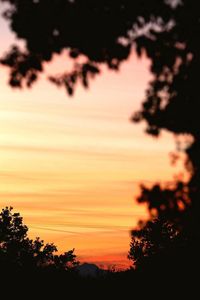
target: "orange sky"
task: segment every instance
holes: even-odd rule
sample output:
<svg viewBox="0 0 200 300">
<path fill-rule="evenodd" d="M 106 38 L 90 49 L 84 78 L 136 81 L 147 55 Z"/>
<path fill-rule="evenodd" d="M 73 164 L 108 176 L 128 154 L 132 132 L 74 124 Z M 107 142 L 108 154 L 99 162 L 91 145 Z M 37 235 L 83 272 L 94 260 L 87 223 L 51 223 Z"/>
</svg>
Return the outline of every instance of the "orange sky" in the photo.
<svg viewBox="0 0 200 300">
<path fill-rule="evenodd" d="M 164 133 L 160 139 L 154 139 L 144 134 L 144 124 L 137 125 L 130 122 L 131 114 L 140 107 L 150 75 L 148 70 L 149 62 L 145 57 L 139 61 L 134 54 L 128 62 L 124 63 L 119 73 L 110 72 L 105 69 L 102 75 L 91 82 L 89 91 L 79 86 L 74 97 L 69 99 L 64 90 L 60 90 L 53 86 L 45 80 L 45 76 L 30 90 L 12 90 L 7 84 L 7 70 L 0 68 L 0 206 L 11 205 L 22 214 L 32 237 L 40 236 L 47 242 L 54 241 L 61 252 L 74 247 L 79 258 L 83 261 L 91 261 L 100 264 L 116 264 L 119 268 L 127 264 L 127 253 L 130 241 L 129 231 L 140 219 L 146 215 L 145 207 L 136 205 L 134 198 L 138 191 L 138 183 L 143 182 L 165 181 L 171 179 L 175 170 L 170 166 L 168 153 L 174 150 L 174 141 L 172 136 Z M 1 49 L 1 54 L 14 38 L 0 19 Z M 57 71 L 63 63 L 63 58 L 56 60 L 47 71 Z"/>
</svg>

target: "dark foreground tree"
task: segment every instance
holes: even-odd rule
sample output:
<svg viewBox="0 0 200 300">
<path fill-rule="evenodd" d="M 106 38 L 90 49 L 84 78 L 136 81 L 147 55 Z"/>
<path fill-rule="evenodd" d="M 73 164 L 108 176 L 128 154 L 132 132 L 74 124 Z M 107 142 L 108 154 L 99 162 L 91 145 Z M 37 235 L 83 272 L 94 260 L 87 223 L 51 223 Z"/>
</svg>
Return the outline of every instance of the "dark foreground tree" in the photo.
<svg viewBox="0 0 200 300">
<path fill-rule="evenodd" d="M 200 14 L 197 0 L 151 0 L 147 1 L 137 0 L 96 1 L 86 0 L 55 0 L 51 1 L 39 0 L 0 0 L 1 3 L 10 4 L 4 10 L 4 16 L 10 23 L 11 29 L 16 33 L 17 37 L 25 41 L 25 49 L 20 49 L 16 44 L 1 60 L 1 64 L 10 67 L 10 84 L 14 87 L 30 86 L 37 80 L 40 73 L 44 71 L 44 64 L 51 61 L 55 54 L 63 54 L 71 58 L 74 62 L 73 68 L 61 74 L 52 74 L 47 77 L 56 85 L 66 87 L 68 93 L 72 94 L 78 81 L 81 81 L 87 88 L 89 78 L 101 72 L 101 64 L 106 64 L 110 69 L 117 70 L 122 62 L 127 60 L 133 48 L 140 57 L 144 53 L 151 61 L 150 71 L 153 75 L 153 79 L 146 92 L 146 97 L 139 112 L 135 113 L 133 117 L 134 122 L 145 121 L 147 125 L 147 132 L 157 137 L 163 129 L 178 135 L 183 135 L 184 144 L 180 146 L 187 155 L 186 166 L 190 177 L 188 183 L 176 182 L 173 187 L 163 187 L 156 185 L 151 188 L 143 187 L 139 202 L 147 203 L 151 212 L 164 219 L 169 219 L 176 224 L 180 230 L 187 232 L 191 239 L 199 242 L 200 214 L 200 141 L 199 108 L 199 91 L 200 45 L 199 41 L 200 27 Z"/>
<path fill-rule="evenodd" d="M 130 247 L 129 255 L 129 259 L 133 260 L 135 267 L 140 268 L 148 260 L 155 256 L 162 254 L 170 249 L 175 246 L 176 247 L 178 243 L 180 236 L 179 232 L 173 225 L 168 222 L 164 222 L 160 220 L 156 219 L 155 220 L 146 222 L 145 224 L 140 224 L 139 229 L 132 230 L 132 239 Z"/>
<path fill-rule="evenodd" d="M 49 244 L 44 244 L 44 241 L 39 238 L 33 240 L 28 237 L 28 227 L 23 224 L 23 220 L 19 213 L 12 213 L 12 208 L 7 207 L 1 210 L 0 217 L 0 268 L 6 270 L 10 268 L 14 270 L 23 270 L 27 269 L 31 274 L 31 270 L 36 270 L 43 269 L 47 268 L 57 270 L 71 270 L 77 266 L 78 262 L 75 255 L 73 250 L 68 251 L 60 255 L 56 255 L 57 249 L 53 243 Z"/>
<path fill-rule="evenodd" d="M 193 249 L 193 246 L 190 242 L 190 248 L 187 235 L 183 234 L 176 226 L 168 221 L 165 221 L 161 219 L 153 219 L 155 220 L 140 223 L 139 228 L 132 231 L 132 238 L 128 258 L 134 262 L 134 267 L 140 270 L 144 270 L 147 266 L 151 267 L 151 272 L 160 269 L 160 272 L 166 273 L 170 270 L 172 272 L 177 269 L 177 267 L 185 272 L 188 265 L 192 268 L 196 266 L 193 265 L 192 259 L 196 260 L 196 256 L 198 251 Z M 190 256 L 193 250 L 193 258 Z M 188 257 L 190 258 L 188 262 Z"/>
<path fill-rule="evenodd" d="M 110 68 L 116 70 L 122 61 L 127 59 L 131 52 L 131 47 L 135 42 L 139 43 L 139 37 L 146 37 L 147 44 L 155 38 L 154 33 L 168 30 L 171 26 L 167 25 L 172 15 L 172 11 L 171 6 L 164 1 L 151 0 L 147 2 L 141 1 L 122 0 L 112 1 L 108 0 L 104 1 L 99 0 L 95 1 L 87 0 L 54 0 L 48 2 L 44 0 L 24 0 L 20 1 L 16 0 L 0 0 L 0 3 L 9 4 L 4 10 L 4 16 L 10 23 L 11 28 L 16 34 L 19 39 L 25 40 L 26 44 L 25 49 L 21 49 L 15 44 L 3 59 L 2 57 L 1 63 L 10 67 L 10 84 L 14 87 L 30 86 L 38 79 L 38 75 L 44 71 L 44 63 L 53 60 L 55 54 L 60 54 L 66 49 L 66 59 L 72 58 L 75 62 L 71 72 L 67 70 L 59 76 L 50 76 L 50 80 L 56 84 L 65 86 L 70 95 L 72 93 L 77 82 L 79 79 L 86 87 L 88 84 L 88 78 L 100 72 L 101 64 L 105 64 Z M 142 52 L 139 44 L 138 44 L 138 55 Z M 79 58 L 84 58 L 84 62 L 79 64 Z"/>
<path fill-rule="evenodd" d="M 133 230 L 131 243 L 128 258 L 134 261 L 134 268 L 137 275 L 143 283 L 147 286 L 150 284 L 150 292 L 153 288 L 153 294 L 157 297 L 158 293 L 161 298 L 166 297 L 166 293 L 170 292 L 169 299 L 172 295 L 180 297 L 189 291 L 189 292 L 193 293 L 198 291 L 198 280 L 196 275 L 199 271 L 199 257 L 197 244 L 193 239 L 189 240 L 187 235 L 182 232 L 173 224 L 168 221 L 166 221 L 159 219 L 155 219 L 151 221 L 141 223 L 138 229 Z"/>
</svg>

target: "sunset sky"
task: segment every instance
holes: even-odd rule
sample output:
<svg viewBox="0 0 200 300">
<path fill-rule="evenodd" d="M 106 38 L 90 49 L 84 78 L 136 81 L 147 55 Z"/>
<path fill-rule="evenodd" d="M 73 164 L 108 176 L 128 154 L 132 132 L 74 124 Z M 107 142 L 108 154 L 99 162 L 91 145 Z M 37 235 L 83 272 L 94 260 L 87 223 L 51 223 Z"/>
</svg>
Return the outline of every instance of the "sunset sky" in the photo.
<svg viewBox="0 0 200 300">
<path fill-rule="evenodd" d="M 130 229 L 136 225 L 138 220 L 148 215 L 144 206 L 138 206 L 134 200 L 139 191 L 138 186 L 141 182 L 167 181 L 172 179 L 175 171 L 170 165 L 169 152 L 174 151 L 174 142 L 172 134 L 164 133 L 160 139 L 151 138 L 144 133 L 145 124 L 139 125 L 129 122 L 133 112 L 139 109 L 142 100 L 145 96 L 145 89 L 151 76 L 148 70 L 149 62 L 144 56 L 140 61 L 133 52 L 130 60 L 123 64 L 120 72 L 116 73 L 109 71 L 105 68 L 100 76 L 91 82 L 89 90 L 85 90 L 80 85 L 71 99 L 64 90 L 58 89 L 45 80 L 46 75 L 42 75 L 40 80 L 32 89 L 13 90 L 7 85 L 8 77 L 8 71 L 1 67 L 0 72 L 0 207 L 12 206 L 22 214 L 32 237 L 40 236 L 47 242 L 53 241 L 58 247 L 60 252 L 73 248 L 81 261 L 95 262 L 101 265 L 116 264 L 119 268 L 128 264 L 127 257 L 130 240 Z M 6 50 L 14 38 L 1 18 L 0 23 L 0 55 Z M 54 63 L 46 68 L 46 73 L 56 72 L 70 64 L 63 56 L 55 59 Z"/>
</svg>

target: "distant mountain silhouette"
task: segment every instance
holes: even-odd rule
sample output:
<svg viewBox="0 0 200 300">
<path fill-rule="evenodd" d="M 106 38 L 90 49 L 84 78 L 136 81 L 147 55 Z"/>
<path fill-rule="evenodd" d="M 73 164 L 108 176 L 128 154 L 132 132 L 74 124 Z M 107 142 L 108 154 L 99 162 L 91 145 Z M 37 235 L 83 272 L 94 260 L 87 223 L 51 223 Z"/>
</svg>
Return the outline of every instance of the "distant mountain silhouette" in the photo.
<svg viewBox="0 0 200 300">
<path fill-rule="evenodd" d="M 107 271 L 100 268 L 97 265 L 88 263 L 84 263 L 80 265 L 75 269 L 77 269 L 80 276 L 85 277 L 95 277 L 93 278 L 98 277 L 104 275 L 108 272 Z"/>
</svg>

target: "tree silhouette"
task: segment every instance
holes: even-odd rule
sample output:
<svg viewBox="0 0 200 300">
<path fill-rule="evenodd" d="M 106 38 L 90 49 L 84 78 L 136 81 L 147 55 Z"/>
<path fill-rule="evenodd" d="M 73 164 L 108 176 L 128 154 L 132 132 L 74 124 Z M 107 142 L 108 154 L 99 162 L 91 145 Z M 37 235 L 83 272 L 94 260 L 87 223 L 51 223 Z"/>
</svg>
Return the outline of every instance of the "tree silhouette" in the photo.
<svg viewBox="0 0 200 300">
<path fill-rule="evenodd" d="M 171 295 L 173 291 L 179 295 L 184 291 L 188 291 L 193 292 L 198 289 L 196 284 L 197 280 L 196 275 L 199 269 L 199 259 L 197 243 L 193 240 L 189 242 L 187 234 L 179 231 L 173 223 L 159 219 L 155 219 L 151 221 L 141 223 L 138 229 L 133 230 L 131 243 L 128 258 L 133 261 L 133 265 L 138 278 L 141 278 L 142 282 L 148 286 L 150 283 L 150 288 L 154 287 L 154 288 L 162 291 L 169 290 Z"/>
<path fill-rule="evenodd" d="M 123 61 L 128 59 L 133 48 L 140 57 L 144 52 L 151 61 L 150 71 L 153 75 L 153 79 L 146 91 L 146 96 L 139 112 L 135 113 L 133 117 L 134 122 L 146 121 L 146 132 L 157 137 L 163 129 L 185 137 L 185 143 L 181 149 L 187 154 L 186 167 L 190 176 L 188 183 L 178 181 L 171 187 L 163 187 L 156 185 L 151 188 L 143 187 L 141 194 L 138 198 L 139 203 L 147 203 L 151 212 L 162 218 L 168 219 L 190 235 L 195 241 L 199 241 L 200 215 L 200 150 L 199 101 L 199 91 L 200 45 L 198 41 L 200 30 L 198 2 L 194 0 L 184 0 L 180 1 L 166 0 L 133 1 L 129 0 L 104 1 L 78 0 L 56 0 L 48 2 L 44 0 L 0 0 L 0 2 L 10 4 L 9 8 L 5 8 L 4 16 L 10 23 L 11 28 L 16 34 L 18 38 L 25 40 L 26 46 L 22 50 L 15 44 L 1 60 L 1 64 L 10 67 L 10 86 L 17 87 L 30 86 L 38 79 L 38 75 L 44 71 L 44 63 L 52 60 L 55 54 L 61 54 L 65 50 L 67 55 L 74 61 L 74 67 L 61 74 L 48 75 L 49 80 L 59 86 L 64 86 L 69 94 L 73 94 L 76 85 L 80 80 L 87 88 L 89 79 L 100 73 L 102 64 L 106 64 L 111 70 L 117 70 Z"/>
<path fill-rule="evenodd" d="M 78 262 L 74 253 L 74 250 L 71 250 L 65 253 L 60 255 L 56 255 L 57 249 L 53 243 L 49 244 L 44 244 L 44 241 L 39 238 L 32 240 L 28 238 L 28 227 L 23 224 L 23 220 L 19 213 L 12 213 L 12 207 L 7 207 L 1 210 L 0 217 L 0 267 L 4 266 L 7 268 L 9 267 L 21 269 L 26 268 L 32 269 L 47 268 L 49 267 L 60 270 L 69 270 L 77 266 Z"/>
<path fill-rule="evenodd" d="M 151 260 L 156 257 L 157 258 L 162 255 L 165 255 L 172 251 L 172 248 L 177 250 L 178 245 L 180 249 L 180 245 L 183 244 L 183 237 L 181 237 L 179 230 L 172 224 L 168 221 L 164 221 L 160 219 L 153 219 L 155 220 L 145 222 L 141 222 L 139 228 L 132 231 L 132 239 L 128 256 L 128 258 L 134 262 L 134 267 L 139 268 L 144 267 L 145 263 Z"/>
<path fill-rule="evenodd" d="M 30 86 L 37 80 L 39 73 L 44 71 L 44 63 L 52 60 L 55 54 L 61 54 L 63 50 L 67 50 L 66 56 L 71 58 L 75 61 L 72 71 L 68 70 L 59 76 L 50 76 L 50 80 L 56 84 L 65 86 L 70 94 L 73 93 L 74 87 L 79 79 L 87 87 L 89 77 L 99 73 L 101 68 L 102 63 L 106 64 L 109 68 L 115 70 L 119 68 L 121 62 L 127 59 L 131 52 L 131 47 L 135 42 L 139 43 L 139 37 L 145 36 L 147 41 L 151 41 L 151 30 L 155 32 L 165 30 L 172 14 L 171 6 L 163 1 L 151 0 L 146 3 L 139 1 L 123 0 L 111 1 L 107 0 L 103 1 L 79 0 L 56 0 L 49 2 L 42 0 L 29 0 L 25 1 L 5 0 L 0 0 L 0 2 L 10 5 L 4 9 L 4 16 L 10 23 L 11 28 L 16 34 L 18 38 L 25 40 L 26 44 L 25 49 L 21 49 L 15 44 L 0 62 L 10 68 L 10 83 L 13 87 Z M 85 58 L 84 62 L 80 63 L 79 58 Z M 145 28 L 150 23 L 153 25 Z M 164 17 L 162 22 L 160 15 Z M 141 49 L 136 49 L 140 53 Z"/>
</svg>

